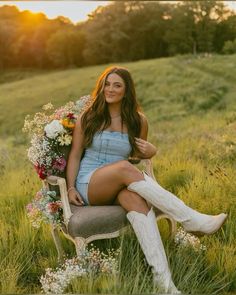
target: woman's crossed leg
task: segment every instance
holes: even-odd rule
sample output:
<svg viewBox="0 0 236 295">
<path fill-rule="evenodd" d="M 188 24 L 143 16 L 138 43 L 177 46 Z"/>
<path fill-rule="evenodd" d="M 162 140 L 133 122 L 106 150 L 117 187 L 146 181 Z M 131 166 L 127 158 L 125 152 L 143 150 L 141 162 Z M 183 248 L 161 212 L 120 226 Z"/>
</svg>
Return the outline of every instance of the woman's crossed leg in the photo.
<svg viewBox="0 0 236 295">
<path fill-rule="evenodd" d="M 142 173 L 134 166 L 129 162 L 125 160 L 122 160 L 102 167 L 97 169 L 92 175 L 88 187 L 88 197 L 90 205 L 101 205 L 118 204 L 122 206 L 126 211 L 136 211 L 144 214 L 148 213 L 150 209 L 144 199 L 136 193 L 130 191 L 126 188 L 131 182 L 143 180 L 144 178 Z"/>
</svg>

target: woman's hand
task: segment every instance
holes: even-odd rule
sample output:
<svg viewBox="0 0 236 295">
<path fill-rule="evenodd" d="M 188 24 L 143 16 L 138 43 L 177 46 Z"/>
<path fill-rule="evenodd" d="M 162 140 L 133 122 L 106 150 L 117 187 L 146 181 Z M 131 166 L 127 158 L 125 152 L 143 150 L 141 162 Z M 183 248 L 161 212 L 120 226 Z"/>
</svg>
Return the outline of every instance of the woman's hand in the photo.
<svg viewBox="0 0 236 295">
<path fill-rule="evenodd" d="M 156 154 L 157 150 L 157 149 L 154 145 L 147 141 L 140 138 L 135 137 L 135 141 L 139 150 L 141 153 L 142 157 L 147 159 L 152 157 Z"/>
<path fill-rule="evenodd" d="M 78 191 L 74 188 L 73 188 L 69 190 L 68 191 L 68 195 L 69 203 L 74 204 L 72 205 L 83 206 L 84 204 L 84 202 Z"/>
</svg>

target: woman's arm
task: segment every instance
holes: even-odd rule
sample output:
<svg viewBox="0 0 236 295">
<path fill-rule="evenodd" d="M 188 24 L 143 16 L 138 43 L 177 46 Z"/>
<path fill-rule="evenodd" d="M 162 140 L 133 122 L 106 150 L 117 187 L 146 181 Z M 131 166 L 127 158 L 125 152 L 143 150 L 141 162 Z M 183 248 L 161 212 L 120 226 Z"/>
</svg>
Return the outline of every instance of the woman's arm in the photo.
<svg viewBox="0 0 236 295">
<path fill-rule="evenodd" d="M 71 150 L 69 154 L 67 165 L 66 174 L 68 190 L 68 194 L 70 203 L 72 203 L 76 205 L 80 205 L 84 203 L 81 197 L 77 191 L 75 187 L 76 178 L 79 170 L 81 157 L 84 149 L 83 142 L 84 144 L 84 135 L 81 126 L 81 118 L 80 116 L 77 120 L 73 133 L 72 145 Z"/>
<path fill-rule="evenodd" d="M 148 122 L 146 118 L 142 113 L 141 116 L 142 119 L 141 124 L 141 129 L 140 136 L 139 138 L 135 138 L 137 146 L 138 146 L 139 152 L 136 153 L 135 156 L 136 157 L 143 159 L 147 159 L 152 158 L 155 154 L 156 156 L 157 149 L 154 145 L 147 141 L 148 131 Z"/>
</svg>

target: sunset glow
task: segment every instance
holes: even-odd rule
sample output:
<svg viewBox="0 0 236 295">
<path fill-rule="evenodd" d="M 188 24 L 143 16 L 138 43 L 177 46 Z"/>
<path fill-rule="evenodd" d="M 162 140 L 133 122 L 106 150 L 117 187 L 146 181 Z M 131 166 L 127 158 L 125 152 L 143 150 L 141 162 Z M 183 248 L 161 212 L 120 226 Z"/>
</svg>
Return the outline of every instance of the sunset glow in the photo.
<svg viewBox="0 0 236 295">
<path fill-rule="evenodd" d="M 68 17 L 71 21 L 75 23 L 79 22 L 84 21 L 89 17 L 86 16 L 99 6 L 104 6 L 113 2 L 105 1 L 0 1 L 0 6 L 7 5 L 13 5 L 17 7 L 21 11 L 25 10 L 29 10 L 36 13 L 41 12 L 45 14 L 48 18 L 52 19 L 58 17 L 56 16 L 61 16 Z"/>
</svg>

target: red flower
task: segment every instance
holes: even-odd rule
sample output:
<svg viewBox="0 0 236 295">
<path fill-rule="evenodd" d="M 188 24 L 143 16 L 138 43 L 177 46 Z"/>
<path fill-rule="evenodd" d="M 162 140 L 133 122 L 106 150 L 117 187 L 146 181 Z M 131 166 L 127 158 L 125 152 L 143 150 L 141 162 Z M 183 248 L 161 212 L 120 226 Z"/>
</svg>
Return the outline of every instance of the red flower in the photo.
<svg viewBox="0 0 236 295">
<path fill-rule="evenodd" d="M 48 206 L 49 211 L 52 213 L 56 213 L 61 206 L 60 207 L 60 203 L 52 202 L 54 203 L 48 203 L 47 208 Z"/>
<path fill-rule="evenodd" d="M 38 165 L 34 165 L 35 168 L 39 176 L 42 180 L 46 178 L 47 177 L 47 173 L 44 165 L 41 165 L 41 166 L 37 164 Z"/>
<path fill-rule="evenodd" d="M 67 116 L 68 118 L 72 120 L 72 119 L 76 119 L 73 113 L 68 113 Z"/>
</svg>

